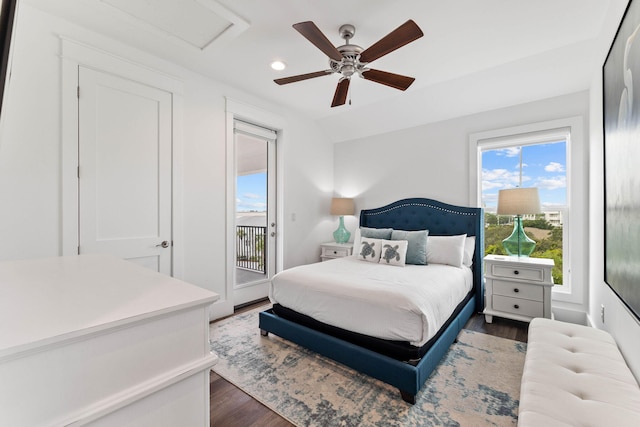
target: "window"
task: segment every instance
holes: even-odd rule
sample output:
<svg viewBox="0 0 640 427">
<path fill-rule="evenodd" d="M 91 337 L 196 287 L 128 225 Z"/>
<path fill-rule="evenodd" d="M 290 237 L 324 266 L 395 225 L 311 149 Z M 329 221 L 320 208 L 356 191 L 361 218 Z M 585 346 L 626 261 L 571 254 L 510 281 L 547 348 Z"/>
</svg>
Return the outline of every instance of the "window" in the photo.
<svg viewBox="0 0 640 427">
<path fill-rule="evenodd" d="M 541 219 L 550 224 L 530 223 L 524 225 L 536 225 L 550 228 L 545 234 L 555 233 L 554 238 L 540 245 L 540 249 L 549 249 L 552 244 L 560 246 L 560 233 L 562 253 L 561 257 L 562 269 L 553 276 L 563 284 L 553 288 L 553 301 L 563 303 L 562 310 L 584 310 L 588 267 L 588 232 L 587 215 L 588 209 L 587 186 L 588 179 L 587 160 L 588 146 L 584 138 L 583 120 L 580 116 L 470 134 L 470 205 L 483 206 L 489 215 L 495 212 L 498 190 L 507 184 L 513 187 L 520 185 L 520 154 L 522 154 L 522 187 L 539 186 L 544 216 L 524 218 L 531 221 Z M 486 215 L 486 232 L 492 224 L 511 220 L 507 218 Z M 485 239 L 486 248 L 490 249 L 487 243 L 491 240 Z M 553 251 L 546 254 L 553 257 Z"/>
<path fill-rule="evenodd" d="M 508 237 L 513 229 L 513 216 L 496 215 L 498 190 L 520 187 L 537 187 L 540 198 L 542 213 L 523 215 L 523 226 L 528 236 L 536 242 L 536 246 L 531 256 L 538 258 L 550 258 L 556 262 L 552 274 L 556 285 L 563 285 L 563 275 L 564 229 L 568 211 L 567 200 L 567 144 L 565 137 L 561 139 L 524 145 L 510 145 L 508 140 L 500 142 L 499 148 L 493 148 L 491 143 L 480 147 L 481 157 L 481 202 L 485 210 L 485 254 L 493 254 L 506 255 L 501 241 Z"/>
</svg>

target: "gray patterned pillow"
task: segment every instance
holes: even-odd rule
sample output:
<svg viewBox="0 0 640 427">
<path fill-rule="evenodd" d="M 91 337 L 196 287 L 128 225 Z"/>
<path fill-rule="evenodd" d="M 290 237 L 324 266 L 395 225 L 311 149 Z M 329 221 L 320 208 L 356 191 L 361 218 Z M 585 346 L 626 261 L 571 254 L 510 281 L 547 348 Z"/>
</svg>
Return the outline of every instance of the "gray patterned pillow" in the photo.
<svg viewBox="0 0 640 427">
<path fill-rule="evenodd" d="M 408 242 L 407 240 L 382 240 L 381 243 L 382 250 L 379 262 L 380 264 L 401 266 L 405 266 L 407 252 Z"/>
<path fill-rule="evenodd" d="M 375 239 L 364 237 L 362 237 L 358 253 L 358 259 L 366 261 L 371 262 L 377 263 L 380 259 L 381 253 L 381 239 Z"/>
</svg>

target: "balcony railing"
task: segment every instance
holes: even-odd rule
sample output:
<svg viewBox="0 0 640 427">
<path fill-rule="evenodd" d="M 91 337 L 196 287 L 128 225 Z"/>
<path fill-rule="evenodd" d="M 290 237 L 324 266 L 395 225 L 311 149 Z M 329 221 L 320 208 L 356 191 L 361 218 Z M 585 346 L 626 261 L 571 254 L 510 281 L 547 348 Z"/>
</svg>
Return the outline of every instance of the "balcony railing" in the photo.
<svg viewBox="0 0 640 427">
<path fill-rule="evenodd" d="M 236 266 L 240 268 L 263 273 L 266 273 L 266 252 L 265 248 L 266 234 L 266 227 L 262 226 L 236 226 Z"/>
</svg>

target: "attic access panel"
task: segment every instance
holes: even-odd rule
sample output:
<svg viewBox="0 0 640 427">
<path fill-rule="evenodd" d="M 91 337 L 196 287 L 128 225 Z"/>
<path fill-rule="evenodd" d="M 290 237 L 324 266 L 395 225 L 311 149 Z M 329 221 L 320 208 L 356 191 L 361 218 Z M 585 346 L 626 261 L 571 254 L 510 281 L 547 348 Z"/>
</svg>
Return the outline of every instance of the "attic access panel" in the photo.
<svg viewBox="0 0 640 427">
<path fill-rule="evenodd" d="M 250 26 L 248 22 L 214 0 L 183 0 L 179 2 L 173 0 L 100 0 L 104 3 L 134 18 L 138 23 L 174 37 L 202 51 L 216 41 L 229 36 L 236 36 Z"/>
</svg>

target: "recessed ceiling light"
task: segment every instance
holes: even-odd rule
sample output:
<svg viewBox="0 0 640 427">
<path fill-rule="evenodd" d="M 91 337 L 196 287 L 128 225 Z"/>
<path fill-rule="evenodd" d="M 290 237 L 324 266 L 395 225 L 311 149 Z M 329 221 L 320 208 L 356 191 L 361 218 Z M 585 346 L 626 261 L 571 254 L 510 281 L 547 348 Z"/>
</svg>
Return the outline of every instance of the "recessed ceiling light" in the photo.
<svg viewBox="0 0 640 427">
<path fill-rule="evenodd" d="M 280 61 L 273 61 L 271 64 L 271 68 L 278 71 L 284 70 L 286 68 L 286 64 L 284 62 Z"/>
</svg>

